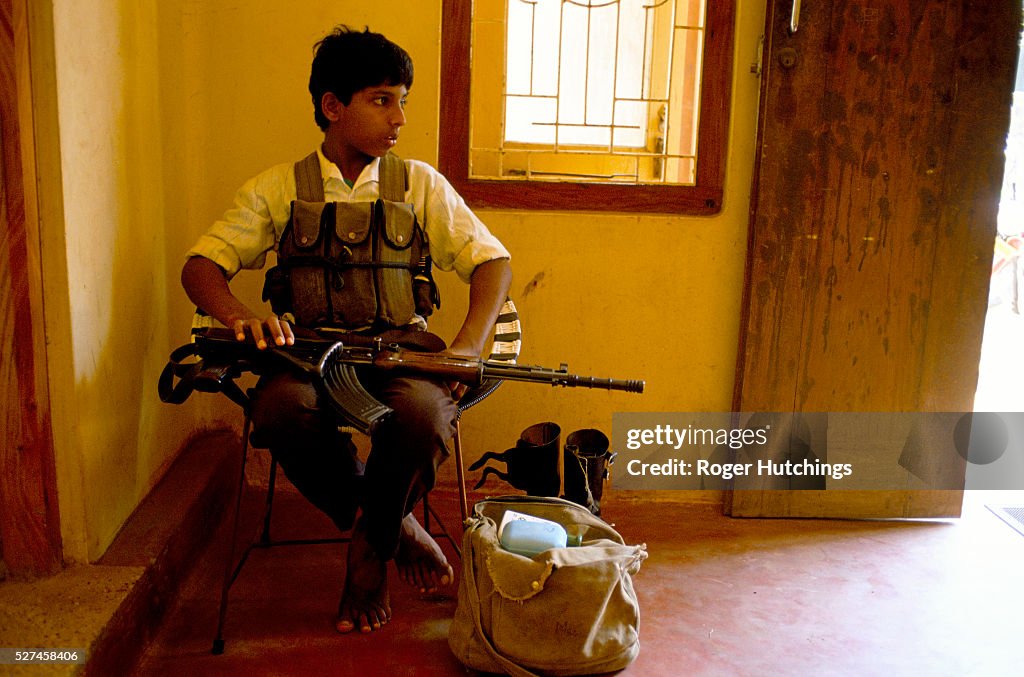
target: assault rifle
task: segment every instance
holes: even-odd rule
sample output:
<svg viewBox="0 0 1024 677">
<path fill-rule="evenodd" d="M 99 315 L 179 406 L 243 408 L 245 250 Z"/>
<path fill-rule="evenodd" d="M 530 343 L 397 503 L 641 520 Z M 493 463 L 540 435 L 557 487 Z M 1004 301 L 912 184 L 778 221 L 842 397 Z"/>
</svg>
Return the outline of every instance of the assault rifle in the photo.
<svg viewBox="0 0 1024 677">
<path fill-rule="evenodd" d="M 356 375 L 359 368 L 372 368 L 389 372 L 430 376 L 483 388 L 490 382 L 517 381 L 549 384 L 553 386 L 594 388 L 639 393 L 643 392 L 645 381 L 599 378 L 570 374 L 566 363 L 555 369 L 496 361 L 464 358 L 410 349 L 378 339 L 363 339 L 362 345 L 321 338 L 296 338 L 294 345 L 259 349 L 251 341 L 239 342 L 230 329 L 208 328 L 195 331 L 193 342 L 174 350 L 160 378 L 159 389 L 161 401 L 173 403 L 181 403 L 195 390 L 206 392 L 221 392 L 243 407 L 247 406 L 248 398 L 234 380 L 244 372 L 259 374 L 270 368 L 286 366 L 308 374 L 333 411 L 342 419 L 362 432 L 370 432 L 393 411 L 378 401 L 363 386 Z M 198 359 L 192 362 L 184 361 L 193 356 Z"/>
</svg>

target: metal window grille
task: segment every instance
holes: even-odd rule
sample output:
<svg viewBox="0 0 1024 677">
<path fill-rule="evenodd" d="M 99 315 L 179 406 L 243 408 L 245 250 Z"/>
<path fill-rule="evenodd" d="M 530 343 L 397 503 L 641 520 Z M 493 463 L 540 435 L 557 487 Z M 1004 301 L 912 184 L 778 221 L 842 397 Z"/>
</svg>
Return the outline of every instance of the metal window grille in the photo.
<svg viewBox="0 0 1024 677">
<path fill-rule="evenodd" d="M 696 176 L 698 115 L 705 19 L 705 0 L 477 0 L 474 4 L 473 56 L 475 73 L 471 109 L 470 176 L 490 178 L 694 185 Z"/>
</svg>

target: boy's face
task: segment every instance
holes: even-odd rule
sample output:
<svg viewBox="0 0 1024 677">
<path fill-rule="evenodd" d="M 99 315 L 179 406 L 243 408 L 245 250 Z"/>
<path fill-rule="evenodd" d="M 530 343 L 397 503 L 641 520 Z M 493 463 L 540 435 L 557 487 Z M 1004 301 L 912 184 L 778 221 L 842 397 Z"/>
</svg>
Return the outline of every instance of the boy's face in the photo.
<svg viewBox="0 0 1024 677">
<path fill-rule="evenodd" d="M 344 105 L 329 93 L 324 96 L 323 106 L 325 114 L 331 122 L 329 130 L 337 135 L 337 140 L 349 150 L 371 157 L 380 157 L 387 154 L 397 142 L 400 129 L 406 122 L 404 109 L 408 91 L 404 85 L 379 85 L 354 92 L 350 104 Z"/>
</svg>

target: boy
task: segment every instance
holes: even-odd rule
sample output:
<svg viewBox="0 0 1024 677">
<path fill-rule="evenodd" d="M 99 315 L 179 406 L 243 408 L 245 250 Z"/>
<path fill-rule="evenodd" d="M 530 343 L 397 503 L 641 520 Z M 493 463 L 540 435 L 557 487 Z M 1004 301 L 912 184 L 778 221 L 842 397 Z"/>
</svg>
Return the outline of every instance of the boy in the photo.
<svg viewBox="0 0 1024 677">
<path fill-rule="evenodd" d="M 238 341 L 254 340 L 259 347 L 290 345 L 301 330 L 344 330 L 367 336 L 383 334 L 435 349 L 445 345 L 424 331 L 431 298 L 430 264 L 456 272 L 470 284 L 468 314 L 447 353 L 476 358 L 481 354 L 512 280 L 508 253 L 469 209 L 441 175 L 423 162 L 385 160 L 406 121 L 404 107 L 413 74 L 409 54 L 381 35 L 340 26 L 317 44 L 309 84 L 317 122 L 325 137 L 317 152 L 299 163 L 275 166 L 247 182 L 238 192 L 234 206 L 191 249 L 182 271 L 182 284 L 192 302 L 235 332 Z M 368 390 L 395 412 L 373 432 L 371 452 L 364 468 L 349 440 L 337 431 L 337 422 L 319 404 L 312 382 L 285 371 L 261 377 L 252 411 L 254 444 L 269 447 L 291 481 L 342 530 L 353 529 L 336 627 L 340 633 L 377 630 L 391 618 L 385 562 L 394 558 L 402 578 L 425 592 L 451 582 L 453 573 L 440 548 L 411 515 L 412 508 L 433 486 L 437 467 L 446 457 L 458 413 L 456 401 L 466 387 L 425 378 L 360 375 Z M 268 250 L 278 250 L 278 266 L 267 279 L 275 313 L 253 312 L 231 293 L 228 282 L 241 268 L 261 269 Z M 396 188 L 404 178 L 404 196 L 395 199 Z"/>
</svg>

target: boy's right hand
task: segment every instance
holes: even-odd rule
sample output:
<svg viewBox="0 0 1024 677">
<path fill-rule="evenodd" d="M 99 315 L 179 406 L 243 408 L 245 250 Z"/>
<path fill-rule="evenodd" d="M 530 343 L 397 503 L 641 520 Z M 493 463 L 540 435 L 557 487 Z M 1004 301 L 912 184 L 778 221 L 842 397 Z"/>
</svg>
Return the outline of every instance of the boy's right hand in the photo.
<svg viewBox="0 0 1024 677">
<path fill-rule="evenodd" d="M 246 341 L 248 333 L 259 349 L 268 348 L 268 339 L 278 346 L 293 345 L 295 339 L 290 323 L 274 314 L 261 318 L 231 293 L 225 271 L 211 260 L 201 256 L 193 256 L 186 261 L 181 274 L 182 286 L 193 303 L 232 331 L 238 341 Z"/>
<path fill-rule="evenodd" d="M 241 318 L 236 318 L 230 321 L 229 327 L 234 333 L 237 341 L 246 341 L 250 335 L 258 349 L 267 349 L 269 338 L 276 346 L 293 345 L 295 338 L 290 323 L 274 314 L 262 319 L 257 317 Z"/>
</svg>

